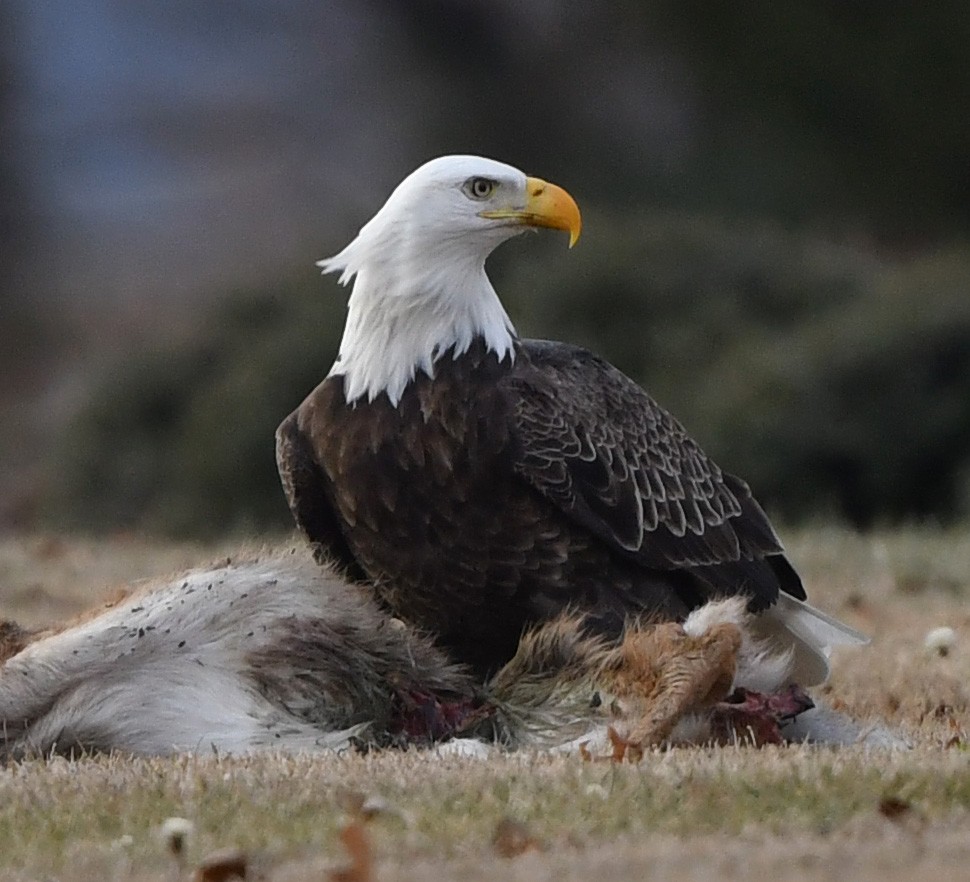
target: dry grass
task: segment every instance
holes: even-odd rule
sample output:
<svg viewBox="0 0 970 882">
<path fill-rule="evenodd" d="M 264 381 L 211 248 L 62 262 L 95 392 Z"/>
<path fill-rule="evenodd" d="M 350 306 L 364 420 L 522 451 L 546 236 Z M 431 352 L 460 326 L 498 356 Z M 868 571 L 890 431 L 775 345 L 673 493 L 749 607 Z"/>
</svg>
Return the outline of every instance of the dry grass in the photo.
<svg viewBox="0 0 970 882">
<path fill-rule="evenodd" d="M 970 765 L 961 735 L 970 722 L 965 678 L 970 666 L 970 612 L 963 600 L 970 591 L 970 531 L 902 531 L 866 537 L 821 527 L 789 535 L 789 547 L 815 602 L 875 636 L 872 647 L 840 654 L 826 699 L 861 716 L 885 719 L 909 731 L 917 747 L 907 753 L 813 750 L 803 748 L 679 750 L 650 754 L 637 766 L 585 763 L 579 758 L 520 755 L 480 761 L 422 753 L 330 757 L 188 758 L 134 761 L 118 757 L 29 763 L 0 770 L 0 876 L 5 879 L 173 880 L 177 867 L 158 840 L 157 828 L 169 815 L 187 816 L 197 827 L 187 852 L 189 868 L 212 851 L 234 845 L 250 856 L 250 875 L 280 880 L 322 879 L 345 860 L 337 833 L 353 793 L 381 798 L 389 806 L 368 825 L 376 856 L 375 879 L 638 879 L 732 878 L 895 880 L 924 878 L 935 872 L 961 878 L 970 859 L 970 840 L 965 834 L 970 796 Z M 34 538 L 0 541 L 0 615 L 38 624 L 87 606 L 118 583 L 210 560 L 227 549 L 160 546 L 130 539 L 96 543 Z M 506 817 L 521 822 L 536 845 L 515 858 L 501 857 L 492 843 L 493 832 Z M 942 623 L 957 629 L 958 641 L 947 657 L 928 654 L 922 646 L 927 630 Z"/>
</svg>

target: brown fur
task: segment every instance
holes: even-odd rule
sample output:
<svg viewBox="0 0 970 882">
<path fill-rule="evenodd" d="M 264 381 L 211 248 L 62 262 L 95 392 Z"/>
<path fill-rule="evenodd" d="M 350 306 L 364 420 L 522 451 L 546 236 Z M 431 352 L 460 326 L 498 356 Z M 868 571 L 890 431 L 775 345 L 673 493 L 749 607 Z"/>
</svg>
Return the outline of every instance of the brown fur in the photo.
<svg viewBox="0 0 970 882">
<path fill-rule="evenodd" d="M 0 758 L 82 749 L 156 754 L 217 748 L 222 751 L 341 749 L 353 741 L 374 746 L 435 741 L 465 734 L 512 747 L 553 747 L 604 736 L 609 726 L 633 746 L 706 741 L 712 737 L 710 718 L 719 713 L 737 669 L 737 685 L 769 693 L 787 684 L 788 659 L 752 634 L 740 598 L 706 605 L 680 625 L 644 620 L 630 624 L 618 642 L 589 631 L 583 616 L 569 611 L 525 632 L 512 658 L 487 681 L 454 664 L 427 633 L 387 616 L 377 605 L 369 588 L 348 583 L 295 548 L 190 571 L 137 589 L 57 627 L 30 632 L 11 622 L 0 622 L 0 733 Z M 849 743 L 860 736 L 860 728 L 839 715 L 808 712 L 777 735 Z M 735 713 L 772 709 L 770 694 L 767 701 L 731 705 Z M 899 743 L 883 731 L 880 743 Z"/>
<path fill-rule="evenodd" d="M 34 640 L 39 632 L 25 630 L 15 623 L 7 620 L 0 620 L 0 665 L 24 649 L 28 644 Z"/>
<path fill-rule="evenodd" d="M 515 656 L 489 683 L 488 694 L 500 709 L 498 738 L 514 746 L 527 733 L 533 740 L 544 725 L 548 730 L 545 737 L 561 741 L 580 734 L 599 718 L 623 729 L 625 742 L 640 749 L 667 741 L 680 721 L 692 715 L 702 715 L 728 696 L 733 686 L 743 639 L 741 628 L 732 622 L 717 624 L 698 636 L 687 634 L 679 624 L 645 621 L 629 625 L 620 643 L 613 644 L 585 631 L 582 616 L 566 615 L 530 631 L 522 638 Z"/>
<path fill-rule="evenodd" d="M 632 699 L 637 711 L 626 740 L 639 747 L 660 744 L 670 736 L 678 722 L 688 714 L 701 712 L 727 697 L 731 692 L 742 642 L 742 633 L 737 625 L 730 623 L 718 624 L 699 636 L 687 635 L 679 624 L 665 623 L 645 628 L 629 630 L 617 651 L 612 674 L 612 687 L 618 697 Z"/>
<path fill-rule="evenodd" d="M 241 702 L 202 726 L 213 743 L 231 745 L 222 749 L 304 748 L 308 745 L 333 746 L 332 733 L 353 730 L 362 742 L 377 745 L 428 741 L 460 734 L 475 735 L 510 746 L 555 746 L 608 723 L 622 728 L 630 741 L 642 746 L 662 743 L 682 716 L 703 712 L 729 690 L 742 638 L 736 625 L 714 625 L 699 636 L 688 636 L 678 624 L 644 622 L 630 626 L 617 644 L 589 632 L 581 615 L 565 614 L 525 633 L 512 659 L 485 684 L 451 662 L 426 635 L 381 613 L 366 589 L 344 583 L 299 556 L 288 555 L 198 571 L 126 595 L 57 628 L 30 633 L 9 622 L 0 623 L 0 721 L 14 738 L 1 752 L 13 756 L 75 748 L 156 752 L 168 745 L 194 745 L 192 716 L 200 699 L 224 701 L 226 692 L 217 685 L 199 692 L 207 669 L 230 673 Z M 230 731 L 236 712 L 255 715 L 256 733 L 241 741 Z M 184 718 L 163 712 L 173 706 L 187 709 Z M 165 689 L 164 704 L 155 712 L 153 701 Z M 261 699 L 249 708 L 247 696 L 254 689 Z M 237 643 L 253 647 L 240 655 Z"/>
</svg>

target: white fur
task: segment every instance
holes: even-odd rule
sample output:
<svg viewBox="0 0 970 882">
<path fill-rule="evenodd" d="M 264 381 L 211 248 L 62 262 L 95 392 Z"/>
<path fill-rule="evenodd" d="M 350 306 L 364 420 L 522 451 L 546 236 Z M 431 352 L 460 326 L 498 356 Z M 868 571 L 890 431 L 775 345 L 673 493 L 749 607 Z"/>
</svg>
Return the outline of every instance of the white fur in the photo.
<svg viewBox="0 0 970 882">
<path fill-rule="evenodd" d="M 329 374 L 345 376 L 345 397 L 349 403 L 365 396 L 370 402 L 384 391 L 395 406 L 418 370 L 432 376 L 434 361 L 453 345 L 455 357 L 465 352 L 477 335 L 501 359 L 513 357 L 514 328 L 484 270 L 485 259 L 498 245 L 525 230 L 525 226 L 479 216 L 484 209 L 526 207 L 526 174 L 510 166 L 476 156 L 447 156 L 430 161 L 409 175 L 394 191 L 376 215 L 360 230 L 358 236 L 336 256 L 318 263 L 325 273 L 340 272 L 339 283 L 346 285 L 356 277 L 338 358 Z M 493 194 L 484 202 L 470 198 L 463 185 L 477 175 L 499 182 Z"/>
<path fill-rule="evenodd" d="M 861 745 L 871 748 L 902 750 L 911 749 L 912 743 L 902 732 L 894 731 L 882 723 L 861 724 L 847 716 L 817 702 L 815 706 L 782 726 L 782 735 L 791 742 L 803 742 L 837 746 Z"/>
<path fill-rule="evenodd" d="M 150 755 L 215 750 L 225 752 L 334 750 L 343 748 L 369 727 L 338 728 L 308 721 L 296 699 L 273 690 L 287 689 L 287 678 L 299 678 L 300 671 L 323 670 L 338 680 L 361 674 L 343 663 L 320 663 L 328 642 L 317 643 L 317 657 L 293 656 L 292 627 L 306 621 L 328 621 L 337 635 L 351 624 L 388 647 L 398 631 L 388 629 L 367 592 L 347 584 L 302 555 L 290 554 L 253 562 L 202 569 L 135 592 L 120 603 L 61 631 L 40 636 L 0 666 L 0 736 L 18 753 L 72 748 L 74 739 L 109 749 Z M 751 617 L 736 598 L 713 602 L 692 612 L 683 627 L 696 637 L 722 622 L 738 625 L 743 638 L 734 685 L 771 693 L 789 681 L 792 655 L 751 631 L 763 617 Z M 875 746 L 903 746 L 905 742 L 885 728 L 865 730 L 846 717 L 823 708 L 802 715 L 785 730 L 788 738 L 838 744 L 862 742 Z M 590 709 L 589 730 L 578 738 L 562 733 L 567 742 L 556 747 L 555 733 L 542 729 L 543 707 L 531 709 L 536 731 L 524 726 L 516 743 L 569 750 L 586 741 L 593 750 L 608 742 L 602 716 Z M 711 736 L 703 713 L 686 717 L 673 732 L 672 743 L 703 743 Z M 284 677 L 259 688 L 252 657 L 266 650 L 276 650 L 276 673 Z M 487 749 L 465 739 L 441 750 L 466 755 L 488 755 Z M 839 636 L 856 633 L 821 620 Z M 325 687 L 318 703 L 327 704 L 330 694 Z M 335 695 L 348 691 L 335 681 Z M 360 664 L 372 664 L 362 654 Z"/>
<path fill-rule="evenodd" d="M 214 749 L 231 752 L 278 748 L 296 750 L 343 747 L 355 731 L 325 732 L 281 711 L 259 694 L 247 672 L 246 656 L 276 639 L 275 627 L 295 616 L 319 617 L 321 602 L 328 602 L 327 582 L 312 562 L 282 566 L 279 560 L 195 571 L 163 585 L 134 594 L 115 607 L 69 629 L 32 643 L 0 668 L 0 715 L 8 728 L 30 720 L 29 742 L 45 746 L 56 743 L 61 732 L 95 732 L 119 748 L 148 755 Z"/>
</svg>

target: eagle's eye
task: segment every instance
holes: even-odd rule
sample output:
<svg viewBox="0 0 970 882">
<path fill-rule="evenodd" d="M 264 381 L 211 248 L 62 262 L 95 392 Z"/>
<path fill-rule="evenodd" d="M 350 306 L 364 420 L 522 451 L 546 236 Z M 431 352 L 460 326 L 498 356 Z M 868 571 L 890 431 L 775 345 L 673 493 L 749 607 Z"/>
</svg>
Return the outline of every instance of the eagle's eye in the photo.
<svg viewBox="0 0 970 882">
<path fill-rule="evenodd" d="M 483 200 L 489 197 L 493 192 L 497 185 L 496 181 L 483 177 L 474 177 L 465 182 L 464 188 L 467 194 L 472 198 L 478 200 Z"/>
</svg>

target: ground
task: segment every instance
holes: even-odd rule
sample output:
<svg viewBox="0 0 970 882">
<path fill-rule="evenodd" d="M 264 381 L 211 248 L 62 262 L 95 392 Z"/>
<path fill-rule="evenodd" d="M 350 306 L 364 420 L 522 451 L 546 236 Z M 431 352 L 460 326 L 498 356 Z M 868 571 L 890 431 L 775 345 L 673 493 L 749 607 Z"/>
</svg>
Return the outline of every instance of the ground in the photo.
<svg viewBox="0 0 970 882">
<path fill-rule="evenodd" d="M 249 877 L 285 882 L 333 877 L 356 882 L 429 879 L 644 879 L 771 878 L 780 882 L 836 878 L 890 882 L 943 874 L 962 878 L 970 859 L 966 827 L 970 802 L 970 769 L 963 730 L 970 730 L 970 702 L 964 680 L 970 664 L 970 529 L 900 529 L 862 536 L 835 527 L 784 531 L 792 559 L 803 575 L 813 602 L 873 636 L 872 646 L 838 653 L 832 679 L 819 697 L 865 720 L 881 720 L 907 733 L 912 751 L 821 750 L 802 747 L 687 749 L 648 753 L 638 765 L 583 761 L 580 756 L 517 755 L 480 760 L 415 752 L 331 757 L 204 757 L 133 761 L 122 757 L 28 763 L 0 769 L 0 877 L 9 880 L 172 880 L 180 863 L 164 846 L 157 831 L 169 817 L 186 817 L 195 825 L 181 859 L 186 878 L 210 854 L 229 847 L 241 850 Z M 125 536 L 105 541 L 30 536 L 0 540 L 0 616 L 36 625 L 83 609 L 121 584 L 231 555 L 239 542 L 207 547 L 161 544 Z M 340 830 L 349 838 L 360 832 L 373 851 L 374 865 L 350 872 Z M 945 655 L 923 646 L 927 632 L 941 625 L 955 629 L 955 642 Z M 379 809 L 371 820 L 346 826 L 363 801 Z M 208 880 L 228 878 L 216 868 L 195 877 Z"/>
</svg>

